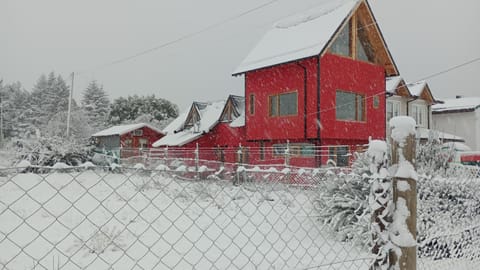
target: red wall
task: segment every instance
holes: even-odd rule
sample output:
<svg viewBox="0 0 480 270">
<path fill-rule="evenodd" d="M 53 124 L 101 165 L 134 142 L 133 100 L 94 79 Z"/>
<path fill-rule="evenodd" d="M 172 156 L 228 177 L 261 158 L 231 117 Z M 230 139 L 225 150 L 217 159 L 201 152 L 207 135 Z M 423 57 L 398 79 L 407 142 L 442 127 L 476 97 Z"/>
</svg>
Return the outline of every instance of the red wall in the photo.
<svg viewBox="0 0 480 270">
<path fill-rule="evenodd" d="M 126 133 L 128 134 L 121 135 L 120 140 L 121 140 L 121 144 L 124 145 L 124 141 L 127 139 L 132 139 L 132 144 L 130 148 L 139 148 L 140 145 L 138 140 L 143 138 L 148 140 L 148 148 L 151 148 L 153 143 L 163 137 L 164 135 L 155 131 L 148 127 L 144 127 L 140 129 L 144 130 L 143 131 L 143 135 L 141 136 L 134 136 L 133 137 L 132 132 Z"/>
<path fill-rule="evenodd" d="M 364 62 L 354 60 L 344 57 L 329 54 L 325 54 L 321 59 L 320 66 L 321 92 L 320 90 L 321 120 L 322 127 L 321 131 L 322 145 L 326 144 L 325 139 L 334 140 L 343 140 L 348 139 L 364 141 L 368 141 L 369 136 L 375 139 L 385 139 L 385 75 L 383 67 Z M 336 96 L 337 89 L 364 94 L 366 99 L 366 122 L 348 121 L 340 121 L 336 120 L 335 102 Z M 379 104 L 378 108 L 374 108 L 373 103 L 373 95 L 379 95 Z"/>
<path fill-rule="evenodd" d="M 305 113 L 305 82 L 304 69 L 296 63 L 289 63 L 245 73 L 245 86 L 246 108 L 248 109 L 250 105 L 250 94 L 255 94 L 255 113 L 252 115 L 247 109 L 246 118 L 246 136 L 247 140 L 282 139 L 299 139 L 308 137 L 312 138 L 316 137 L 316 110 L 317 96 L 316 92 L 317 86 L 317 57 L 304 60 L 298 62 L 307 68 L 307 90 L 306 94 L 307 104 L 307 130 L 305 135 L 305 121 L 304 117 Z M 296 116 L 269 117 L 269 96 L 275 94 L 290 92 L 298 92 L 298 112 Z"/>
</svg>

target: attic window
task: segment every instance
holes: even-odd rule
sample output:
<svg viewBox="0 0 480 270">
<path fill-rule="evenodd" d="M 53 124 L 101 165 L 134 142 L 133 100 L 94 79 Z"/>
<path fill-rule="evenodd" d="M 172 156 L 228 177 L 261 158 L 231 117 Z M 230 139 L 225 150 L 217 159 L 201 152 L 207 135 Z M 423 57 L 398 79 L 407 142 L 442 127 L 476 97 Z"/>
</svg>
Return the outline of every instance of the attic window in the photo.
<svg viewBox="0 0 480 270">
<path fill-rule="evenodd" d="M 343 27 L 343 28 L 339 34 L 330 48 L 330 52 L 336 54 L 344 56 L 349 56 L 351 55 L 350 48 L 350 22 Z"/>
<path fill-rule="evenodd" d="M 142 129 L 139 129 L 132 131 L 132 135 L 135 136 L 141 136 L 143 135 L 143 131 Z"/>
<path fill-rule="evenodd" d="M 365 26 L 361 21 L 358 16 L 354 15 L 351 20 L 348 21 L 338 34 L 330 47 L 329 52 L 335 54 L 352 58 L 358 60 L 369 62 L 375 62 L 374 51 L 372 46 L 369 41 L 368 35 L 369 25 Z"/>
</svg>

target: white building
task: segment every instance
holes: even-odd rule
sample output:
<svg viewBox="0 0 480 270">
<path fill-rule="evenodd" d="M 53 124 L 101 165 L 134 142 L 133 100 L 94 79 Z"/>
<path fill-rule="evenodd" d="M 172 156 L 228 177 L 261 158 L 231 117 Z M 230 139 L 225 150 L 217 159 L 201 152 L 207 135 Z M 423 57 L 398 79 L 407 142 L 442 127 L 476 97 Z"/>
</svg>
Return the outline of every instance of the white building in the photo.
<svg viewBox="0 0 480 270">
<path fill-rule="evenodd" d="M 443 104 L 437 104 L 432 107 L 433 117 L 433 128 L 437 130 L 451 133 L 465 138 L 467 145 L 474 150 L 480 150 L 480 97 L 457 97 L 459 98 L 445 100 Z"/>
<path fill-rule="evenodd" d="M 409 84 L 405 83 L 404 79 L 399 76 L 387 78 L 386 83 L 387 99 L 386 118 L 388 127 L 388 122 L 392 117 L 402 115 L 407 115 L 414 118 L 418 127 L 429 129 L 433 127 L 431 125 L 432 121 L 431 106 L 438 103 L 433 96 L 428 85 L 425 81 Z"/>
</svg>

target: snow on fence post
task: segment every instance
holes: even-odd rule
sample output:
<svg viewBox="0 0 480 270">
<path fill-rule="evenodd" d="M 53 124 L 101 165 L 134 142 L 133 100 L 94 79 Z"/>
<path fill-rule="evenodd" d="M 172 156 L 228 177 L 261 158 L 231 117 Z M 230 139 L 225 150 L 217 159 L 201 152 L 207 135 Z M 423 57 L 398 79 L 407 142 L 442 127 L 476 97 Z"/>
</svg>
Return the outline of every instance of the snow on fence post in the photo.
<svg viewBox="0 0 480 270">
<path fill-rule="evenodd" d="M 198 179 L 200 179 L 199 166 L 199 146 L 197 142 L 196 144 L 196 148 L 194 152 L 195 162 L 195 170 L 196 174 L 195 178 Z"/>
<path fill-rule="evenodd" d="M 392 260 L 393 265 L 397 265 L 402 270 L 416 270 L 416 210 L 417 206 L 416 181 L 418 178 L 415 168 L 415 129 L 416 123 L 413 118 L 406 116 L 399 116 L 391 119 L 389 123 L 391 130 L 391 149 L 392 153 L 391 157 L 391 161 L 393 172 L 393 192 L 394 210 L 392 223 L 390 227 L 390 236 L 393 243 L 401 249 L 401 254 L 393 253 Z"/>
<path fill-rule="evenodd" d="M 389 229 L 392 219 L 393 214 L 392 183 L 391 178 L 388 173 L 387 166 L 387 145 L 385 141 L 375 140 L 370 140 L 368 148 L 367 155 L 371 160 L 370 166 L 371 178 L 371 188 L 369 198 L 369 203 L 371 210 L 371 221 L 372 243 L 371 251 L 374 257 L 370 267 L 371 270 L 384 269 L 388 269 L 391 265 L 391 254 L 395 247 L 390 240 Z"/>
<path fill-rule="evenodd" d="M 164 151 L 164 156 L 165 164 L 168 164 L 168 146 L 165 146 Z"/>
<path fill-rule="evenodd" d="M 239 147 L 237 153 L 237 163 L 235 171 L 235 174 L 234 185 L 236 185 L 240 184 L 240 180 L 241 176 L 240 175 L 245 169 L 242 165 L 242 153 L 243 155 L 242 146 L 240 142 Z"/>
</svg>

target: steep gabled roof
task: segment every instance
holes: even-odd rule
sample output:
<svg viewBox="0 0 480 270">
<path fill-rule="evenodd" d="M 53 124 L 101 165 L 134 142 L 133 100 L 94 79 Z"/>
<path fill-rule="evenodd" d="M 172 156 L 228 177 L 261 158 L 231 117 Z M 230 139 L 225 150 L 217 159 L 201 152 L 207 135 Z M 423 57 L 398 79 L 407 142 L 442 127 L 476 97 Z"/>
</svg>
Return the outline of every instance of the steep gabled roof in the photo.
<svg viewBox="0 0 480 270">
<path fill-rule="evenodd" d="M 422 99 L 426 101 L 430 104 L 436 104 L 441 102 L 439 101 L 438 101 L 434 98 L 432 93 L 426 81 L 420 81 L 419 82 L 408 84 L 408 87 L 410 91 L 413 96 L 414 97 Z"/>
<path fill-rule="evenodd" d="M 412 95 L 404 80 L 401 76 L 392 76 L 394 77 L 390 77 L 386 78 L 386 89 L 387 93 L 407 97 L 412 97 Z"/>
<path fill-rule="evenodd" d="M 163 130 L 166 131 L 166 136 L 157 141 L 153 145 L 154 147 L 167 146 L 181 146 L 195 140 L 211 130 L 218 122 L 226 101 L 220 101 L 216 102 L 205 103 L 201 102 L 193 102 L 189 110 L 183 113 Z"/>
<path fill-rule="evenodd" d="M 162 131 L 148 124 L 144 123 L 139 123 L 135 124 L 123 125 L 114 126 L 96 133 L 91 136 L 93 137 L 114 136 L 119 135 L 117 136 L 123 135 L 135 130 L 145 127 L 147 127 L 161 134 L 165 134 Z"/>
<path fill-rule="evenodd" d="M 432 113 L 435 114 L 445 113 L 452 112 L 471 112 L 480 109 L 480 97 L 461 97 L 453 99 L 446 99 L 443 104 L 437 104 L 432 107 Z"/>
<path fill-rule="evenodd" d="M 245 117 L 245 98 L 241 96 L 231 95 L 230 95 L 227 100 L 225 104 L 224 108 L 220 117 L 220 121 L 223 122 L 230 122 L 234 121 L 238 118 L 241 117 Z"/>
<path fill-rule="evenodd" d="M 365 0 L 332 0 L 308 11 L 291 17 L 275 24 L 273 28 L 269 30 L 255 47 L 235 70 L 233 75 L 241 74 L 246 72 L 323 54 L 335 38 L 340 30 L 347 24 L 354 13 L 358 11 L 361 16 L 369 18 L 365 24 L 369 26 L 368 29 L 375 32 L 374 37 L 375 43 L 383 47 L 385 51 L 382 55 L 382 61 L 387 70 L 387 75 L 398 75 L 397 69 L 387 48 L 379 28 L 368 4 Z"/>
</svg>

